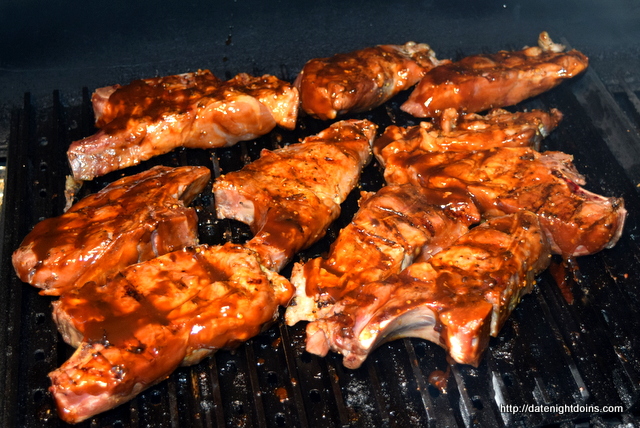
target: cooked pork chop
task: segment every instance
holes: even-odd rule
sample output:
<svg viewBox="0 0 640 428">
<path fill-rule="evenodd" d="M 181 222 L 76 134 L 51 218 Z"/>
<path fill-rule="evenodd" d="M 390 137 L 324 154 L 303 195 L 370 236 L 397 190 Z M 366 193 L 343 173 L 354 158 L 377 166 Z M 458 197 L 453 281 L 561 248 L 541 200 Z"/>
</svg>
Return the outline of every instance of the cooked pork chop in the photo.
<svg viewBox="0 0 640 428">
<path fill-rule="evenodd" d="M 81 286 L 90 281 L 100 285 L 124 267 L 172 251 L 197 244 L 197 216 L 195 210 L 186 206 L 209 183 L 210 171 L 205 167 L 182 167 L 174 168 L 158 166 L 133 176 L 124 177 L 110 184 L 97 193 L 85 197 L 60 216 L 43 220 L 36 225 L 13 254 L 12 260 L 16 273 L 21 280 L 41 289 L 41 294 L 56 295 Z"/>
<path fill-rule="evenodd" d="M 450 244 L 467 231 L 469 226 L 480 221 L 480 214 L 470 198 L 465 193 L 425 189 L 411 184 L 398 186 L 386 186 L 375 193 L 363 193 L 359 209 L 352 221 L 341 231 L 331 247 L 327 257 L 320 257 L 294 265 L 291 281 L 296 290 L 294 298 L 286 311 L 286 321 L 290 326 L 301 320 L 309 321 L 327 316 L 331 311 L 334 303 L 353 290 L 375 281 L 379 281 L 398 273 L 418 257 L 425 259 Z"/>
<path fill-rule="evenodd" d="M 305 138 L 301 143 L 292 144 L 273 151 L 263 150 L 260 158 L 238 171 L 227 173 L 214 181 L 214 192 L 218 217 L 238 220 L 250 226 L 255 236 L 245 245 L 258 253 L 264 265 L 273 270 L 278 271 L 289 262 L 295 253 L 315 242 L 325 234 L 328 226 L 339 214 L 341 204 L 358 183 L 361 170 L 371 159 L 371 146 L 377 127 L 368 120 L 348 120 L 335 123 L 316 135 Z"/>
<path fill-rule="evenodd" d="M 194 364 L 219 349 L 231 348 L 256 335 L 277 317 L 279 306 L 286 305 L 292 294 L 292 286 L 284 277 L 262 268 L 254 252 L 238 245 L 227 244 L 213 247 L 198 246 L 166 254 L 155 259 L 128 267 L 102 287 L 87 286 L 64 294 L 54 306 L 54 317 L 65 339 L 78 347 L 69 360 L 49 375 L 52 381 L 51 392 L 56 401 L 60 417 L 66 422 L 76 423 L 127 401 L 145 389 L 163 380 L 180 365 Z"/>
<path fill-rule="evenodd" d="M 416 84 L 426 72 L 442 62 L 435 59 L 435 54 L 428 45 L 410 42 L 403 45 L 382 45 L 345 53 L 338 54 L 328 58 L 312 59 L 305 64 L 293 85 L 299 89 L 302 109 L 309 115 L 325 120 L 334 119 L 338 116 L 346 114 L 367 111 L 382 104 L 401 91 L 409 88 Z"/>
<path fill-rule="evenodd" d="M 620 198 L 601 196 L 583 189 L 584 179 L 576 170 L 572 163 L 572 156 L 559 152 L 548 152 L 540 153 L 530 148 L 502 148 L 471 152 L 428 152 L 422 151 L 385 153 L 385 180 L 395 184 L 410 183 L 436 189 L 456 189 L 467 191 L 485 214 L 494 215 L 526 210 L 536 212 L 551 244 L 553 252 L 566 257 L 588 255 L 613 246 L 621 236 L 626 216 L 624 201 Z"/>
<path fill-rule="evenodd" d="M 521 211 L 515 214 L 493 218 L 477 226 L 461 237 L 452 245 L 436 254 L 427 261 L 412 264 L 399 274 L 380 282 L 373 282 L 350 293 L 335 305 L 335 315 L 307 324 L 306 351 L 323 356 L 330 350 L 341 353 L 345 367 L 358 368 L 375 347 L 385 342 L 403 337 L 418 337 L 432 341 L 445 348 L 454 361 L 477 366 L 491 336 L 496 336 L 500 329 L 523 295 L 531 291 L 537 274 L 546 268 L 550 260 L 549 246 L 535 214 L 525 211 Z"/>
<path fill-rule="evenodd" d="M 588 58 L 577 50 L 564 51 L 564 46 L 553 43 L 545 31 L 539 37 L 538 46 L 526 48 L 520 51 L 501 51 L 495 54 L 470 56 L 456 62 L 444 64 L 429 71 L 415 88 L 406 102 L 401 105 L 402 110 L 416 117 L 437 117 L 448 108 L 453 108 L 462 113 L 480 112 L 488 109 L 514 105 L 528 98 L 538 95 L 583 72 L 588 67 Z"/>
<path fill-rule="evenodd" d="M 494 109 L 486 115 L 470 114 L 464 115 L 447 124 L 446 129 L 439 128 L 430 122 L 421 122 L 418 126 L 402 127 L 394 125 L 387 127 L 384 132 L 374 143 L 374 154 L 379 161 L 384 161 L 383 150 L 392 151 L 411 151 L 417 149 L 428 151 L 465 151 L 484 150 L 496 147 L 532 147 L 537 150 L 542 139 L 550 134 L 559 125 L 563 115 L 556 109 L 551 109 L 548 113 L 540 110 L 513 113 L 500 109 Z"/>
<path fill-rule="evenodd" d="M 154 111 L 158 114 L 170 110 L 172 106 L 188 106 L 204 96 L 217 90 L 223 82 L 208 70 L 198 70 L 200 71 L 168 76 L 135 80 L 127 85 L 118 84 L 95 89 L 91 99 L 95 118 L 95 127 L 102 128 L 117 118 L 122 119 L 135 117 L 141 117 Z"/>
<path fill-rule="evenodd" d="M 232 145 L 240 141 L 254 139 L 269 132 L 277 125 L 290 129 L 295 127 L 299 105 L 298 91 L 288 83 L 269 75 L 253 77 L 243 73 L 228 81 L 223 82 L 204 72 L 199 72 L 192 75 L 183 75 L 135 81 L 128 85 L 101 89 L 94 97 L 94 109 L 97 113 L 97 125 L 101 128 L 96 134 L 72 143 L 67 152 L 74 178 L 78 180 L 89 180 L 112 171 L 135 165 L 154 156 L 167 153 L 179 147 L 207 149 Z"/>
</svg>

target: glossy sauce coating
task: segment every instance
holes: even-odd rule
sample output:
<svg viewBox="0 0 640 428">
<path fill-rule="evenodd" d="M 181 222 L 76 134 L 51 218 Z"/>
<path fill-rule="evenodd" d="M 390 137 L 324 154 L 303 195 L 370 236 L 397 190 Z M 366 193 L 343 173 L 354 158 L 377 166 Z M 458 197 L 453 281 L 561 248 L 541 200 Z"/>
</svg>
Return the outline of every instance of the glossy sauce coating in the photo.
<svg viewBox="0 0 640 428">
<path fill-rule="evenodd" d="M 402 110 L 416 117 L 437 117 L 448 108 L 453 108 L 462 113 L 480 112 L 488 109 L 514 105 L 528 98 L 533 97 L 551 89 L 565 80 L 576 76 L 584 71 L 588 65 L 588 58 L 580 52 L 575 50 L 563 52 L 564 47 L 550 41 L 548 34 L 542 32 L 539 42 L 539 46 L 527 48 L 520 51 L 501 51 L 495 54 L 470 56 L 458 61 L 442 65 L 429 71 L 412 92 L 408 100 L 401 106 Z"/>
<path fill-rule="evenodd" d="M 186 207 L 209 181 L 210 171 L 205 167 L 155 167 L 147 171 L 115 181 L 99 192 L 88 196 L 75 204 L 61 216 L 46 219 L 37 224 L 13 254 L 12 259 L 17 275 L 21 280 L 42 289 L 41 294 L 58 295 L 67 290 L 79 287 L 90 281 L 100 285 L 117 272 L 128 265 L 197 243 L 197 216 L 194 210 Z"/>
<path fill-rule="evenodd" d="M 571 156 L 558 152 L 548 152 L 540 153 L 530 148 L 498 148 L 490 150 L 471 152 L 450 152 L 442 153 L 421 151 L 389 153 L 385 160 L 385 179 L 390 183 L 412 183 L 426 187 L 442 189 L 455 188 L 468 191 L 485 215 L 511 213 L 521 210 L 533 211 L 538 215 L 555 253 L 567 257 L 591 254 L 615 245 L 622 232 L 626 216 L 624 201 L 620 198 L 601 196 L 579 187 L 584 184 L 584 179 L 574 168 Z"/>
<path fill-rule="evenodd" d="M 232 145 L 240 141 L 254 139 L 269 132 L 277 125 L 290 129 L 295 127 L 299 105 L 298 91 L 289 84 L 269 75 L 255 77 L 242 73 L 227 81 L 220 81 L 207 72 L 197 72 L 193 76 L 183 75 L 135 81 L 127 85 L 100 91 L 94 98 L 94 109 L 100 112 L 97 116 L 97 124 L 101 128 L 96 134 L 72 143 L 67 152 L 74 178 L 78 180 L 89 180 L 112 171 L 135 165 L 154 156 L 167 153 L 179 147 L 200 148 L 212 148 Z"/>
<path fill-rule="evenodd" d="M 79 347 L 72 357 L 50 375 L 52 382 L 51 390 L 64 421 L 75 423 L 126 401 L 148 387 L 162 380 L 180 365 L 194 364 L 217 349 L 234 347 L 259 333 L 266 324 L 274 320 L 279 306 L 287 303 L 292 294 L 292 287 L 286 279 L 274 273 L 262 269 L 254 253 L 238 245 L 226 244 L 217 247 L 200 246 L 170 253 L 144 263 L 131 266 L 102 287 L 87 286 L 63 295 L 55 305 L 54 316 L 65 338 Z"/>
<path fill-rule="evenodd" d="M 404 45 L 382 45 L 345 53 L 337 54 L 331 57 L 310 60 L 304 66 L 294 83 L 300 92 L 302 109 L 308 114 L 323 120 L 329 120 L 345 114 L 367 111 L 382 104 L 401 91 L 408 89 L 417 83 L 426 72 L 440 63 L 428 45 L 410 42 Z"/>
<path fill-rule="evenodd" d="M 341 353 L 344 365 L 349 368 L 358 368 L 374 348 L 382 343 L 404 337 L 418 337 L 433 341 L 446 349 L 453 360 L 459 363 L 477 365 L 491 335 L 495 336 L 522 296 L 532 290 L 534 277 L 548 266 L 550 256 L 548 243 L 535 214 L 523 210 L 515 214 L 491 219 L 475 227 L 461 237 L 452 245 L 442 250 L 426 261 L 412 264 L 400 273 L 380 282 L 373 282 L 348 294 L 337 304 L 334 316 L 307 324 L 306 351 L 323 356 L 330 350 Z"/>
<path fill-rule="evenodd" d="M 401 151 L 409 152 L 414 150 L 452 152 L 483 150 L 499 147 L 531 147 L 537 149 L 542 139 L 550 134 L 559 125 L 563 115 L 556 109 L 552 109 L 548 112 L 537 110 L 513 113 L 500 109 L 496 109 L 483 116 L 476 114 L 469 114 L 453 120 L 444 128 L 425 121 L 416 126 L 402 127 L 392 125 L 386 128 L 384 132 L 374 143 L 374 154 L 381 163 L 389 155 L 383 155 L 383 150 L 390 153 Z"/>
<path fill-rule="evenodd" d="M 104 128 L 108 123 L 112 133 L 118 129 L 126 127 L 126 121 L 136 118 L 142 118 L 146 117 L 150 120 L 159 120 L 163 115 L 173 112 L 184 111 L 195 101 L 219 89 L 223 82 L 207 70 L 200 70 L 196 72 L 155 78 L 135 80 L 126 85 L 116 85 L 97 89 L 92 95 L 92 102 L 97 128 Z"/>
<path fill-rule="evenodd" d="M 258 253 L 266 267 L 278 271 L 299 251 L 324 236 L 327 227 L 339 215 L 340 205 L 357 184 L 361 169 L 371 160 L 371 146 L 377 127 L 369 121 L 350 120 L 338 122 L 316 135 L 308 137 L 301 143 L 293 144 L 274 151 L 263 150 L 260 158 L 240 170 L 223 175 L 213 183 L 218 218 L 231 218 L 250 224 L 254 237 L 245 245 Z"/>
<path fill-rule="evenodd" d="M 418 257 L 425 259 L 449 245 L 468 230 L 469 226 L 480 221 L 480 214 L 470 198 L 463 193 L 423 189 L 415 185 L 384 186 L 376 193 L 363 194 L 360 203 L 360 208 L 349 225 L 342 229 L 326 257 L 319 257 L 294 266 L 291 280 L 296 289 L 296 294 L 286 313 L 286 321 L 290 326 L 301 320 L 309 321 L 330 315 L 334 304 L 351 291 L 368 283 L 381 280 L 398 273 Z"/>
</svg>

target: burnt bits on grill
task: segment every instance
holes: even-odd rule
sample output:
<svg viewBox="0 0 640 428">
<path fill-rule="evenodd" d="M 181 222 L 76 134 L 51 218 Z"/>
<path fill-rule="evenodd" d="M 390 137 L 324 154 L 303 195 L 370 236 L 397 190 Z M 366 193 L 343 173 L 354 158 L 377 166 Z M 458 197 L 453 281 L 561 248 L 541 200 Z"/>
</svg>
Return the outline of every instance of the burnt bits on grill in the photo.
<svg viewBox="0 0 640 428">
<path fill-rule="evenodd" d="M 468 113 L 480 107 L 472 98 L 471 107 L 460 104 L 437 111 L 435 119 L 410 128 L 390 126 L 376 145 L 376 155 L 385 168 L 388 185 L 376 193 L 363 193 L 358 215 L 339 237 L 328 256 L 293 268 L 298 297 L 287 311 L 287 321 L 309 320 L 307 349 L 322 356 L 331 349 L 344 354 L 346 367 L 357 367 L 378 344 L 407 335 L 441 342 L 457 362 L 477 364 L 490 336 L 495 334 L 548 261 L 550 250 L 568 257 L 591 253 L 616 244 L 626 215 L 622 199 L 597 196 L 579 187 L 585 182 L 572 166 L 568 154 L 536 152 L 541 139 L 557 126 L 562 116 L 557 110 L 514 113 L 495 109 L 485 116 Z M 367 120 L 349 120 L 280 150 L 262 152 L 262 158 L 241 170 L 221 176 L 213 185 L 218 216 L 247 222 L 255 236 L 243 245 L 199 246 L 177 243 L 172 248 L 190 246 L 139 264 L 117 269 L 120 273 L 68 290 L 55 305 L 55 319 L 66 342 L 79 347 L 70 360 L 50 375 L 61 418 L 73 423 L 120 404 L 165 377 L 180 364 L 193 364 L 221 347 L 232 347 L 256 334 L 277 316 L 278 305 L 286 305 L 293 292 L 290 282 L 276 273 L 300 250 L 319 239 L 338 214 L 342 203 L 358 182 L 360 172 L 371 158 L 371 144 L 378 126 Z M 276 124 L 291 129 L 296 125 L 298 89 L 273 77 L 253 78 L 244 74 L 224 83 L 205 71 L 98 89 L 92 98 L 99 134 L 73 144 L 68 154 L 77 179 L 88 179 L 179 147 L 215 148 L 269 132 Z M 325 114 L 308 107 L 308 114 L 325 119 L 373 108 L 414 83 L 429 69 L 450 67 L 449 61 L 437 61 L 429 47 L 410 43 L 403 46 L 370 48 L 349 56 L 337 56 L 327 71 L 339 73 L 347 86 L 319 78 L 336 98 Z M 515 58 L 549 58 L 560 50 L 543 32 L 542 46 L 511 55 Z M 500 92 L 514 82 L 496 77 L 501 86 L 498 91 L 481 90 L 488 107 L 517 102 Z M 548 89 L 547 80 L 532 80 L 526 97 Z M 218 110 L 241 115 L 226 124 L 215 121 Z M 312 74 L 311 67 L 300 74 L 297 86 Z M 350 73 L 366 80 L 344 80 Z M 524 60 L 519 66 L 525 71 L 530 64 Z"/>
</svg>

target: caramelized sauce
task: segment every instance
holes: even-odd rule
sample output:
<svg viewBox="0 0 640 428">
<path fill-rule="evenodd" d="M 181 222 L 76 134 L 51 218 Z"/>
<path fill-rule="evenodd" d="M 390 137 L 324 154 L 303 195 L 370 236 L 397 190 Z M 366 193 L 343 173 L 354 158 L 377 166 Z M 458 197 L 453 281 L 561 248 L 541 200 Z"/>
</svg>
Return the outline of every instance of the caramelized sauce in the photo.
<svg viewBox="0 0 640 428">
<path fill-rule="evenodd" d="M 401 152 L 389 155 L 385 160 L 386 165 L 385 178 L 390 184 L 411 183 L 430 188 L 457 189 L 470 195 L 483 213 L 487 215 L 502 215 L 523 210 L 528 210 L 536 213 L 548 234 L 552 236 L 553 252 L 567 257 L 592 254 L 605 248 L 618 239 L 622 229 L 626 212 L 622 199 L 601 197 L 578 187 L 571 177 L 576 175 L 568 158 L 555 152 L 540 153 L 530 148 L 497 148 L 478 152 L 442 153 L 431 153 L 418 150 L 411 153 Z"/>
<path fill-rule="evenodd" d="M 207 70 L 193 73 L 188 80 L 179 75 L 153 79 L 144 79 L 132 81 L 130 84 L 119 87 L 109 98 L 110 114 L 104 117 L 104 123 L 100 124 L 107 134 L 114 134 L 126 128 L 131 119 L 137 120 L 144 118 L 150 121 L 155 121 L 167 114 L 185 111 L 190 108 L 195 101 L 218 90 L 222 82 Z"/>
</svg>

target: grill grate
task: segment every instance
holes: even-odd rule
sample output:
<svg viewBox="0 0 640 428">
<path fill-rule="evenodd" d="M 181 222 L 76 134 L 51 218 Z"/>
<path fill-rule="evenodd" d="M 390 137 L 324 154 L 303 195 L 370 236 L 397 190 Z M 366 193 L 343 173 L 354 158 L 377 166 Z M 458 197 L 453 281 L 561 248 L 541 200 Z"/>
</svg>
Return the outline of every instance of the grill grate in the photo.
<svg viewBox="0 0 640 428">
<path fill-rule="evenodd" d="M 477 368 L 455 365 L 450 367 L 443 350 L 430 342 L 405 338 L 382 346 L 357 370 L 344 369 L 338 354 L 320 358 L 304 352 L 304 324 L 288 327 L 279 322 L 233 351 L 221 351 L 194 367 L 177 369 L 166 381 L 146 391 L 127 404 L 78 425 L 89 427 L 217 427 L 228 426 L 251 427 L 386 427 L 431 426 L 485 427 L 558 425 L 571 426 L 639 423 L 640 371 L 640 315 L 640 251 L 637 239 L 640 203 L 635 183 L 640 183 L 637 152 L 640 148 L 637 93 L 623 85 L 615 92 L 606 91 L 597 76 L 591 72 L 525 104 L 518 108 L 558 108 L 566 115 L 562 124 L 544 143 L 544 149 L 561 150 L 574 155 L 578 170 L 587 177 L 587 187 L 594 192 L 624 197 L 630 215 L 624 235 L 614 249 L 575 260 L 579 268 L 569 287 L 576 301 L 568 305 L 549 271 L 543 274 L 534 293 L 524 298 Z M 29 230 L 41 219 L 60 214 L 64 207 L 64 183 L 68 170 L 65 153 L 68 143 L 94 132 L 89 90 L 84 89 L 82 106 L 67 106 L 59 92 L 54 92 L 52 109 L 39 109 L 26 94 L 23 108 L 12 113 L 5 193 L 0 297 L 0 346 L 6 358 L 0 359 L 2 426 L 51 427 L 65 426 L 56 416 L 46 375 L 70 356 L 71 349 L 61 341 L 50 315 L 50 300 L 15 278 L 9 257 Z M 293 132 L 276 131 L 258 140 L 211 152 L 200 150 L 179 150 L 123 172 L 113 173 L 88 184 L 82 194 L 92 193 L 123 173 L 129 174 L 158 163 L 169 165 L 198 164 L 210 166 L 215 175 L 236 169 L 258 157 L 261 147 L 273 149 L 323 129 L 327 124 L 304 117 L 299 128 Z M 195 201 L 199 211 L 201 242 L 244 241 L 249 237 L 248 227 L 235 222 L 215 219 L 210 188 Z M 624 406 L 624 412 L 596 414 L 590 411 L 545 413 L 537 412 L 501 413 L 501 405 L 539 405 Z M 343 214 L 329 230 L 327 237 L 299 255 L 304 258 L 320 255 L 357 208 L 357 191 L 344 203 Z M 364 116 L 384 127 L 389 124 L 412 125 L 418 122 L 398 111 L 399 99 Z M 364 170 L 361 189 L 373 190 L 383 182 L 375 162 Z M 445 394 L 430 383 L 430 376 L 437 371 L 450 371 Z"/>
</svg>

